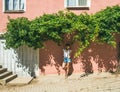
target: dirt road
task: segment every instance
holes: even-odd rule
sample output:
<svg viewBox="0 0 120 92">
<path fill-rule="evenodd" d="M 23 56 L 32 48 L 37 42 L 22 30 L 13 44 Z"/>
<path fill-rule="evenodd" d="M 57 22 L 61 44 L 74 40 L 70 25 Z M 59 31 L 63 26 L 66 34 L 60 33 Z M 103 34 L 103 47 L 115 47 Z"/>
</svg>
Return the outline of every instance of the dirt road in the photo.
<svg viewBox="0 0 120 92">
<path fill-rule="evenodd" d="M 108 73 L 99 73 L 101 74 L 93 73 L 95 74 L 91 74 L 87 76 L 81 77 L 80 76 L 82 75 L 78 74 L 73 74 L 69 77 L 66 79 L 65 80 L 64 75 L 53 75 L 41 76 L 33 80 L 32 83 L 31 83 L 27 85 L 9 85 L 2 87 L 4 86 L 0 86 L 0 92 L 120 92 L 120 76 L 113 75 Z"/>
</svg>

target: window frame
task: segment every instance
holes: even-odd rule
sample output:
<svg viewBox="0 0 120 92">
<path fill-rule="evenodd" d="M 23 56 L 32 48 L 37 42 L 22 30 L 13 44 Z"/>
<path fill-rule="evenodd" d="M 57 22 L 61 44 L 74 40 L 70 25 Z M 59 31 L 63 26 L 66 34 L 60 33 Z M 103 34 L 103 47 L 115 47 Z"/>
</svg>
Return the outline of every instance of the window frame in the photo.
<svg viewBox="0 0 120 92">
<path fill-rule="evenodd" d="M 26 11 L 26 0 L 24 0 L 24 9 L 20 9 L 16 10 L 12 9 L 13 10 L 7 10 L 6 7 L 5 3 L 6 5 L 5 1 L 7 0 L 3 0 L 3 12 L 6 13 L 22 13 Z M 12 0 L 12 4 L 13 2 L 13 0 Z M 13 5 L 13 7 L 14 7 L 14 6 Z"/>
<path fill-rule="evenodd" d="M 76 5 L 74 6 L 68 6 L 68 4 L 67 0 L 64 0 L 64 4 L 65 8 L 90 8 L 91 4 L 91 0 L 87 0 L 87 5 L 83 6 L 80 6 L 79 4 L 79 0 L 74 0 L 76 1 Z"/>
</svg>

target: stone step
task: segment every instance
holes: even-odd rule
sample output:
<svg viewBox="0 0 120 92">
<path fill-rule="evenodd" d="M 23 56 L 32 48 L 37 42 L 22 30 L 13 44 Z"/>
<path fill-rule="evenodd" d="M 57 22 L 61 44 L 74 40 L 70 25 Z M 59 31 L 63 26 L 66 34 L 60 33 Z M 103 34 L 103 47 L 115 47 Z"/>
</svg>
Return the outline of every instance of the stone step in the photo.
<svg viewBox="0 0 120 92">
<path fill-rule="evenodd" d="M 26 85 L 30 83 L 31 83 L 31 81 L 35 78 L 31 77 L 27 76 L 28 77 L 18 77 L 11 81 L 6 84 L 9 85 L 10 87 L 10 85 L 14 86 L 15 85 L 19 86 L 22 85 Z"/>
<path fill-rule="evenodd" d="M 0 68 L 2 68 L 2 65 L 0 65 Z"/>
<path fill-rule="evenodd" d="M 6 72 L 7 70 L 7 68 L 0 68 L 0 74 Z"/>
<path fill-rule="evenodd" d="M 16 78 L 17 76 L 17 74 L 12 74 L 14 75 L 11 75 L 7 77 L 5 77 L 5 78 L 0 80 L 0 83 L 3 85 L 7 85 L 5 84 L 12 80 Z"/>
<path fill-rule="evenodd" d="M 1 74 L 0 75 L 0 79 L 2 79 L 11 75 L 12 75 L 12 72 L 7 71 Z"/>
</svg>

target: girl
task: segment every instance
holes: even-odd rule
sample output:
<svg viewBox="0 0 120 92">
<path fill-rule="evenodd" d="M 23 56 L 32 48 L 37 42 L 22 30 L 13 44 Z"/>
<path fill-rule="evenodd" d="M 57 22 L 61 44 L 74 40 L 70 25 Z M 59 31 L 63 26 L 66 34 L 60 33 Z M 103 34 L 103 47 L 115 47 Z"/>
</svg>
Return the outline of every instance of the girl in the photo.
<svg viewBox="0 0 120 92">
<path fill-rule="evenodd" d="M 65 77 L 67 78 L 68 77 L 69 67 L 71 61 L 70 56 L 71 51 L 70 48 L 70 44 L 66 44 L 65 47 L 65 49 L 63 49 L 64 57 L 64 59 L 62 67 L 65 71 Z"/>
</svg>

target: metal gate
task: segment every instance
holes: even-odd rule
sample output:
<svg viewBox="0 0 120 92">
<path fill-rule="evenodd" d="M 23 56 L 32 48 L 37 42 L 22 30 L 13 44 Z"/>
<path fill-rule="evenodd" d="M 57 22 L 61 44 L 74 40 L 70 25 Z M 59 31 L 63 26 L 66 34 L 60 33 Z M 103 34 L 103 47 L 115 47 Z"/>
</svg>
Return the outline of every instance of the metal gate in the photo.
<svg viewBox="0 0 120 92">
<path fill-rule="evenodd" d="M 0 40 L 0 65 L 1 65 L 6 68 L 8 68 L 9 71 L 13 71 L 15 73 L 19 75 L 17 76 L 36 76 L 34 75 L 38 76 L 39 74 L 39 49 L 35 50 L 26 46 L 22 46 L 19 48 L 15 50 L 16 49 L 5 49 L 5 40 L 1 39 Z"/>
</svg>

